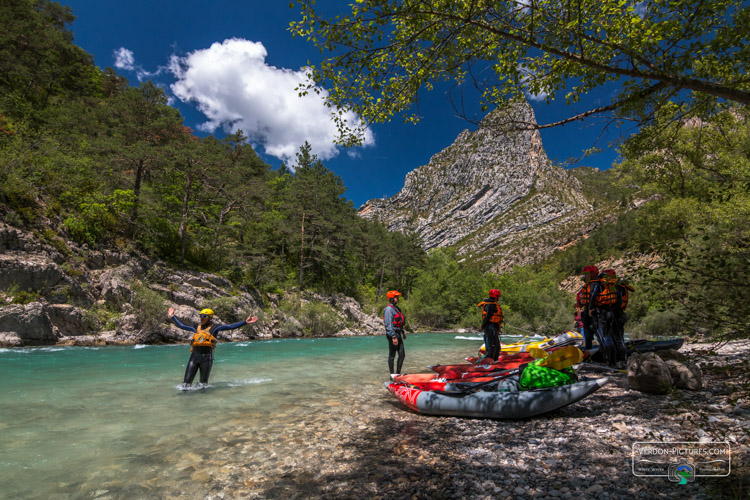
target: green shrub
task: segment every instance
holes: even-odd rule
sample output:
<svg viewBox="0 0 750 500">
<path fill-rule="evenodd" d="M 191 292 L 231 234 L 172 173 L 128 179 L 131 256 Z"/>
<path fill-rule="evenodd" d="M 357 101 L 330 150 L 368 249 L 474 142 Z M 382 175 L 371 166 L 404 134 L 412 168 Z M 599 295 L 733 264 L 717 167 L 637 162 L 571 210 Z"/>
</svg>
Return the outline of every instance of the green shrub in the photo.
<svg viewBox="0 0 750 500">
<path fill-rule="evenodd" d="M 305 334 L 309 336 L 322 335 L 329 335 L 337 332 L 345 326 L 344 322 L 331 307 L 324 303 L 311 301 L 304 304 L 298 312 L 298 319 L 303 327 Z"/>
<path fill-rule="evenodd" d="M 165 299 L 161 293 L 153 290 L 138 281 L 132 285 L 133 297 L 131 304 L 141 318 L 144 329 L 152 328 L 163 322 L 166 314 Z"/>
<path fill-rule="evenodd" d="M 681 315 L 677 311 L 671 310 L 661 311 L 651 310 L 639 322 L 635 324 L 629 329 L 626 323 L 626 330 L 630 335 L 631 338 L 673 337 L 680 334 L 684 331 L 684 326 Z"/>
<path fill-rule="evenodd" d="M 12 303 L 17 304 L 24 305 L 29 303 L 38 301 L 41 297 L 40 293 L 21 290 L 15 293 L 10 293 L 13 297 Z"/>
<path fill-rule="evenodd" d="M 209 308 L 213 310 L 215 314 L 223 321 L 227 323 L 233 323 L 245 318 L 236 319 L 237 298 L 228 296 L 226 297 L 219 297 L 210 299 L 207 303 L 201 306 L 201 308 Z"/>
<path fill-rule="evenodd" d="M 134 205 L 135 198 L 132 190 L 116 190 L 111 196 L 96 196 L 79 205 L 79 213 L 70 215 L 66 218 L 63 225 L 73 238 L 80 243 L 95 244 L 109 239 L 122 230 L 127 224 Z"/>
<path fill-rule="evenodd" d="M 87 315 L 91 317 L 94 323 L 100 325 L 101 329 L 105 331 L 108 330 L 113 330 L 116 328 L 119 321 L 122 316 L 120 312 L 111 309 L 106 305 L 97 305 L 87 311 Z"/>
</svg>

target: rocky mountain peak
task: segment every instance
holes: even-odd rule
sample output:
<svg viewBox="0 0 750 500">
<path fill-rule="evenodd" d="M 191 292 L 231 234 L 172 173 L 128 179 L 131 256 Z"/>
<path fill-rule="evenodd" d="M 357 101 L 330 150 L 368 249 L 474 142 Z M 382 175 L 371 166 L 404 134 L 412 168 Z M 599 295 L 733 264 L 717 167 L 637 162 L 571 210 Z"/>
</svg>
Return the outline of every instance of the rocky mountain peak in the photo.
<svg viewBox="0 0 750 500">
<path fill-rule="evenodd" d="M 591 206 L 582 194 L 579 181 L 548 160 L 539 132 L 531 127 L 536 123 L 533 108 L 525 101 L 489 113 L 474 131 L 464 130 L 450 146 L 434 155 L 427 164 L 408 173 L 402 190 L 392 198 L 368 200 L 358 211 L 362 217 L 382 220 L 391 230 L 412 231 L 419 236 L 425 249 L 455 245 L 459 253 L 481 261 L 493 261 L 492 268 L 501 269 L 512 265 L 534 262 L 537 256 L 547 255 L 557 246 L 565 243 L 570 237 L 561 226 L 569 226 L 592 212 Z M 510 249 L 523 251 L 509 253 Z"/>
</svg>

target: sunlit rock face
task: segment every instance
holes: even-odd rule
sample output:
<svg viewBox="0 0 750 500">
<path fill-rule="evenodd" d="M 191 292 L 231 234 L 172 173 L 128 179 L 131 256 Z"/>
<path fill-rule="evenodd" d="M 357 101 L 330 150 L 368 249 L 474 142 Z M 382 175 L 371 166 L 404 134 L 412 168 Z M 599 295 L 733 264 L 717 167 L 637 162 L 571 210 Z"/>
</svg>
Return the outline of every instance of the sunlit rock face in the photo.
<svg viewBox="0 0 750 500">
<path fill-rule="evenodd" d="M 389 229 L 416 233 L 425 249 L 452 246 L 469 259 L 488 263 L 489 269 L 502 270 L 514 265 L 532 263 L 548 255 L 556 248 L 564 245 L 585 232 L 584 226 L 591 223 L 592 206 L 581 192 L 581 183 L 560 167 L 552 164 L 545 153 L 539 132 L 528 127 L 536 122 L 532 108 L 525 101 L 506 109 L 498 109 L 488 115 L 474 132 L 463 130 L 450 147 L 434 155 L 429 163 L 408 173 L 402 190 L 392 198 L 368 200 L 359 210 L 360 216 L 383 221 Z"/>
</svg>

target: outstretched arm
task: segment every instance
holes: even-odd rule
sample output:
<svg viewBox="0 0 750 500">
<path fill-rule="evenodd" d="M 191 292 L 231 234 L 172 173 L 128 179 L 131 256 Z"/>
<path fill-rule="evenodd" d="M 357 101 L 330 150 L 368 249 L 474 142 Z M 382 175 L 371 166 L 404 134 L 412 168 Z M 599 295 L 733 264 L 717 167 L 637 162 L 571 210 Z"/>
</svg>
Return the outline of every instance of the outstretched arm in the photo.
<svg viewBox="0 0 750 500">
<path fill-rule="evenodd" d="M 229 325 L 222 325 L 217 327 L 214 332 L 236 329 L 248 324 L 256 322 L 258 318 L 255 316 L 248 316 L 248 318 L 244 321 Z"/>
<path fill-rule="evenodd" d="M 168 308 L 168 316 L 172 319 L 176 326 L 184 330 L 186 330 L 195 333 L 196 329 L 194 327 L 185 325 L 180 322 L 175 315 L 175 311 L 173 307 Z"/>
</svg>

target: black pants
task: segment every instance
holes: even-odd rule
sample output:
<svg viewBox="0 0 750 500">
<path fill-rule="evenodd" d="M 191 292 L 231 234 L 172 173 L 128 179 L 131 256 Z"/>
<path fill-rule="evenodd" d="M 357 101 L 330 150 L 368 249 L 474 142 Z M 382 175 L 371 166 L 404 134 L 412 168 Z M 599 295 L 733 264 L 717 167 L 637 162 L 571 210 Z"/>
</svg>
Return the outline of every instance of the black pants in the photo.
<svg viewBox="0 0 750 500">
<path fill-rule="evenodd" d="M 484 330 L 485 354 L 486 357 L 496 361 L 500 354 L 501 349 L 499 337 L 499 329 L 497 324 L 489 323 L 487 327 Z"/>
<path fill-rule="evenodd" d="M 612 308 L 608 307 L 601 307 L 595 312 L 596 318 L 596 333 L 602 354 L 606 363 L 612 367 L 618 359 L 618 342 L 616 342 L 616 330 L 614 318 L 614 312 Z M 624 349 L 624 342 L 622 346 Z"/>
<path fill-rule="evenodd" d="M 398 339 L 398 345 L 393 345 L 393 337 L 386 335 L 388 343 L 389 349 L 388 365 L 391 374 L 396 373 L 400 374 L 402 366 L 405 356 L 405 352 L 403 340 L 399 332 L 395 332 L 394 337 Z M 394 359 L 397 353 L 398 355 L 397 368 L 394 372 Z"/>
<path fill-rule="evenodd" d="M 628 353 L 624 340 L 624 325 L 628 318 L 625 312 L 618 308 L 614 312 L 614 316 L 613 327 L 614 331 L 613 335 L 618 361 L 627 361 Z"/>
<path fill-rule="evenodd" d="M 594 331 L 594 321 L 589 315 L 587 309 L 584 309 L 582 313 L 581 318 L 583 326 L 583 333 L 585 344 L 585 349 L 587 350 L 591 349 L 593 345 Z"/>
<path fill-rule="evenodd" d="M 188 384 L 192 384 L 194 378 L 199 369 L 200 371 L 200 383 L 207 385 L 213 361 L 213 354 L 211 351 L 207 352 L 199 352 L 194 350 L 191 354 L 185 373 L 184 379 L 184 383 Z"/>
</svg>

